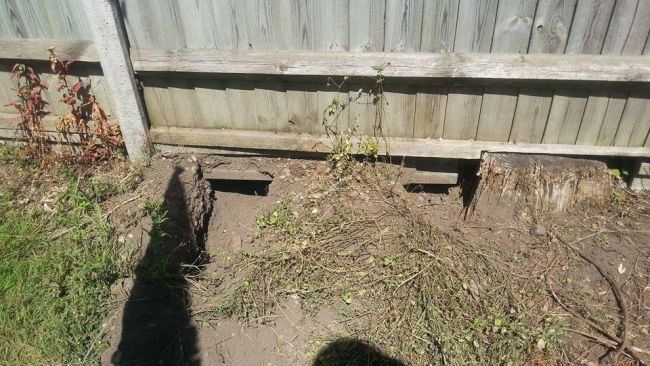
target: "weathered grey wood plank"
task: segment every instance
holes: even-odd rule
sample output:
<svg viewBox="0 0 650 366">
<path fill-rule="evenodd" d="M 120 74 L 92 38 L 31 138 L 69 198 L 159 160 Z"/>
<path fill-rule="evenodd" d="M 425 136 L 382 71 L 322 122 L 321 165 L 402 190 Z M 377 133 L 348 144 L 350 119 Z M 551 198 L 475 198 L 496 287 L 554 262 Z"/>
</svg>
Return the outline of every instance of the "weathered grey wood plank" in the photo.
<svg viewBox="0 0 650 366">
<path fill-rule="evenodd" d="M 616 0 L 580 0 L 577 5 L 565 53 L 594 54 L 600 54 L 602 49 L 603 44 L 614 5 Z"/>
<path fill-rule="evenodd" d="M 269 131 L 288 131 L 290 126 L 287 111 L 287 104 L 286 95 L 283 83 L 274 81 L 265 81 L 256 83 L 254 103 L 257 111 L 257 121 L 256 130 Z"/>
<path fill-rule="evenodd" d="M 167 78 L 157 78 L 149 81 L 147 86 L 145 89 L 149 88 L 154 96 L 151 97 L 159 104 L 160 115 L 164 117 L 164 120 L 168 127 L 174 126 L 176 118 L 173 104 L 169 89 L 170 80 Z"/>
<path fill-rule="evenodd" d="M 422 19 L 422 30 L 420 52 L 452 52 L 454 48 L 458 14 L 459 0 L 443 0 L 439 1 L 424 1 L 424 15 Z M 433 86 L 417 86 L 415 120 L 413 133 L 415 137 L 439 138 L 443 136 L 447 104 L 447 87 Z"/>
<path fill-rule="evenodd" d="M 491 48 L 492 53 L 508 52 L 513 53 L 525 53 L 528 47 L 532 24 L 536 5 L 536 1 L 520 1 L 508 0 L 499 2 L 494 35 Z M 483 97 L 478 129 L 477 134 L 477 140 L 507 141 L 514 117 L 518 88 L 486 88 Z M 528 102 L 525 98 L 521 103 Z M 495 129 L 499 131 L 490 131 Z"/>
<path fill-rule="evenodd" d="M 614 144 L 614 141 L 623 112 L 627 101 L 627 97 L 629 93 L 620 91 L 615 91 L 610 94 L 609 100 L 607 102 L 607 107 L 601 126 L 596 144 L 600 146 L 610 146 Z"/>
<path fill-rule="evenodd" d="M 141 47 L 152 48 L 156 47 L 173 48 L 177 49 L 186 47 L 185 39 L 190 38 L 184 34 L 183 22 L 180 14 L 183 8 L 174 0 L 142 0 L 136 1 L 120 0 L 120 6 L 131 47 Z"/>
<path fill-rule="evenodd" d="M 610 92 L 603 90 L 595 90 L 590 92 L 587 101 L 583 115 L 582 121 L 576 142 L 576 144 L 583 145 L 596 145 L 608 107 Z M 616 121 L 613 127 L 614 133 L 618 125 L 618 121 Z"/>
<path fill-rule="evenodd" d="M 385 35 L 384 50 L 387 52 L 408 52 L 419 51 L 420 47 L 422 31 L 423 8 L 424 4 L 423 0 L 392 0 L 387 2 L 386 6 L 385 21 Z"/>
<path fill-rule="evenodd" d="M 224 80 L 206 79 L 198 79 L 193 82 L 198 107 L 201 120 L 197 122 L 197 126 L 211 128 L 230 128 L 230 117 L 226 94 L 226 88 Z"/>
<path fill-rule="evenodd" d="M 633 147 L 638 147 L 647 146 L 647 137 L 650 136 L 650 111 L 649 100 L 646 96 L 643 101 L 643 108 L 641 114 L 637 119 L 636 123 L 633 129 L 628 146 Z"/>
<path fill-rule="evenodd" d="M 448 88 L 441 86 L 418 86 L 417 90 L 416 109 L 414 131 L 414 137 L 419 138 L 442 138 L 444 127 L 446 114 L 447 96 Z"/>
<path fill-rule="evenodd" d="M 315 28 L 315 43 L 314 50 L 346 51 L 350 49 L 349 42 L 349 0 L 331 0 L 327 1 L 313 0 L 308 0 L 313 3 Z"/>
<path fill-rule="evenodd" d="M 552 90 L 544 89 L 521 89 L 513 123 L 513 127 L 510 134 L 509 141 L 520 143 L 520 142 L 531 143 L 537 143 L 541 142 L 545 128 L 552 100 Z"/>
<path fill-rule="evenodd" d="M 183 72 L 320 76 L 341 75 L 374 77 L 376 72 L 371 65 L 387 65 L 383 72 L 386 77 L 408 77 L 546 80 L 589 81 L 650 81 L 650 58 L 637 56 L 550 55 L 485 54 L 479 53 L 462 54 L 450 53 L 369 53 L 347 52 L 285 51 L 193 50 L 148 49 L 132 49 L 132 59 L 135 70 L 145 72 Z"/>
<path fill-rule="evenodd" d="M 456 34 L 459 0 L 440 0 L 438 1 L 425 1 L 422 20 L 422 32 L 420 48 L 420 52 L 453 52 Z"/>
<path fill-rule="evenodd" d="M 386 127 L 385 132 L 386 136 L 401 137 L 413 137 L 415 116 L 416 112 L 416 88 L 413 86 L 401 84 L 399 85 L 387 85 L 384 91 L 384 96 L 387 102 L 384 116 Z"/>
<path fill-rule="evenodd" d="M 639 0 L 635 16 L 626 41 L 621 53 L 625 55 L 637 55 L 642 53 L 644 48 L 645 42 L 650 38 L 648 35 L 650 32 L 650 1 L 646 0 Z"/>
<path fill-rule="evenodd" d="M 348 103 L 353 83 L 347 84 L 343 84 L 340 90 L 331 82 L 326 83 L 322 83 L 317 86 L 317 110 L 322 121 L 323 117 L 327 116 L 326 124 L 333 127 L 340 132 L 354 127 L 352 117 L 352 113 L 356 106 L 354 105 L 349 106 L 331 115 L 327 111 L 335 99 L 339 103 Z M 364 116 L 360 116 L 360 123 L 365 123 L 369 120 Z M 337 83 L 341 83 L 342 80 L 337 79 Z M 323 132 L 325 131 L 325 127 L 323 127 Z"/>
<path fill-rule="evenodd" d="M 489 52 L 491 47 L 496 17 L 498 0 L 460 0 L 458 12 L 457 25 L 457 30 L 454 43 L 454 52 Z"/>
<path fill-rule="evenodd" d="M 349 35 L 350 39 L 349 41 L 350 51 L 373 52 L 384 50 L 384 21 L 386 14 L 386 0 L 354 0 L 349 2 Z"/>
<path fill-rule="evenodd" d="M 373 103 L 374 96 L 368 93 L 376 82 L 368 78 L 364 83 L 362 80 L 353 80 L 349 85 L 349 91 L 347 96 L 353 101 L 348 108 L 349 112 L 349 126 L 356 131 L 359 135 L 366 136 L 380 136 L 378 127 L 385 128 L 388 126 L 377 126 L 381 122 L 378 116 L 383 112 L 379 111 L 383 103 Z"/>
<path fill-rule="evenodd" d="M 110 91 L 106 83 L 105 78 L 101 75 L 95 70 L 89 70 L 89 75 L 87 81 L 90 87 L 90 92 L 95 96 L 98 103 L 107 115 L 113 115 L 115 108 L 113 100 L 110 95 Z M 79 65 L 74 66 L 78 67 Z"/>
<path fill-rule="evenodd" d="M 46 16 L 49 20 L 49 26 L 45 33 L 41 38 L 48 38 L 77 40 L 85 40 L 92 41 L 93 38 L 88 18 L 81 3 L 82 0 L 41 0 L 45 8 Z"/>
<path fill-rule="evenodd" d="M 536 10 L 537 0 L 501 0 L 499 3 L 493 39 L 491 49 L 492 53 L 506 52 L 511 53 L 526 53 L 528 48 L 535 11 Z"/>
<path fill-rule="evenodd" d="M 173 126 L 175 121 L 173 114 L 173 111 L 166 111 L 165 107 L 169 108 L 171 104 L 167 90 L 167 80 L 158 78 L 150 80 L 145 80 L 145 84 L 143 90 L 143 96 L 147 111 L 149 121 L 151 125 L 155 127 L 166 126 Z M 162 98 L 164 94 L 167 98 Z M 167 118 L 171 116 L 171 121 Z M 158 89 L 165 89 L 163 91 Z"/>
<path fill-rule="evenodd" d="M 286 95 L 288 126 L 286 131 L 291 132 L 304 133 L 323 134 L 324 132 L 321 121 L 321 114 L 318 108 L 317 83 L 292 83 L 290 84 L 285 84 L 287 88 Z"/>
<path fill-rule="evenodd" d="M 479 120 L 483 90 L 479 88 L 450 87 L 448 93 L 446 115 L 446 120 L 444 126 L 443 138 L 448 139 L 475 139 Z"/>
<path fill-rule="evenodd" d="M 514 118 L 515 110 L 518 98 L 518 89 L 508 88 L 486 88 L 483 97 L 476 140 L 483 141 L 508 141 Z"/>
<path fill-rule="evenodd" d="M 98 62 L 98 56 L 93 42 L 83 40 L 79 41 L 44 39 L 31 39 L 27 40 L 13 39 L 0 39 L 0 58 L 24 60 L 48 60 L 49 56 L 48 47 L 55 47 L 57 55 L 60 59 L 67 60 L 72 60 L 88 62 Z"/>
<path fill-rule="evenodd" d="M 391 154 L 395 156 L 436 157 L 462 159 L 480 159 L 482 152 L 504 152 L 575 155 L 650 157 L 650 150 L 646 148 L 601 146 L 587 146 L 552 144 L 539 144 L 465 141 L 425 139 L 387 138 Z M 219 148 L 252 149 L 287 151 L 296 151 L 329 153 L 330 139 L 324 136 L 301 135 L 286 133 L 204 129 L 194 129 L 159 127 L 151 130 L 152 140 L 157 143 L 172 145 L 199 146 L 207 146 Z M 380 144 L 380 154 L 386 153 L 385 144 Z"/>
<path fill-rule="evenodd" d="M 15 82 L 12 78 L 12 74 L 5 70 L 10 70 L 12 66 L 7 63 L 3 62 L 0 65 L 0 112 L 9 113 L 17 113 L 16 109 L 12 106 L 6 105 L 6 104 L 18 99 L 15 91 L 11 89 L 14 88 Z"/>
<path fill-rule="evenodd" d="M 196 94 L 194 88 L 194 84 L 193 80 L 182 78 L 171 78 L 169 81 L 168 88 L 174 115 L 174 126 L 183 127 L 198 127 L 201 123 L 201 117 L 199 108 L 196 102 Z"/>
<path fill-rule="evenodd" d="M 7 1 L 3 10 L 7 12 L 7 18 L 9 18 L 10 26 L 8 27 L 9 35 L 19 38 L 40 38 L 44 37 L 49 27 L 49 20 L 47 17 L 47 13 L 41 1 Z"/>
<path fill-rule="evenodd" d="M 622 1 L 617 1 L 612 12 L 601 54 L 613 54 L 617 55 L 622 53 L 631 30 L 639 0 L 620 0 Z"/>
<path fill-rule="evenodd" d="M 528 50 L 529 53 L 551 53 L 560 54 L 564 53 L 568 39 L 569 30 L 571 26 L 577 0 L 539 0 L 537 8 L 530 43 Z"/>
<path fill-rule="evenodd" d="M 228 103 L 230 120 L 231 125 L 233 129 L 242 130 L 255 130 L 258 128 L 257 123 L 257 113 L 255 99 L 255 83 L 251 81 L 241 80 L 228 80 L 226 83 L 226 99 Z"/>
<path fill-rule="evenodd" d="M 578 137 L 578 132 L 585 126 L 581 126 L 585 109 L 587 102 L 588 92 L 581 90 L 556 90 L 554 93 L 547 123 L 542 142 L 547 143 L 575 144 Z"/>
<path fill-rule="evenodd" d="M 650 96 L 650 92 L 631 92 L 628 97 L 616 134 L 614 141 L 614 146 L 625 146 L 638 147 L 643 146 L 646 137 L 650 128 L 650 103 L 648 103 Z"/>
</svg>

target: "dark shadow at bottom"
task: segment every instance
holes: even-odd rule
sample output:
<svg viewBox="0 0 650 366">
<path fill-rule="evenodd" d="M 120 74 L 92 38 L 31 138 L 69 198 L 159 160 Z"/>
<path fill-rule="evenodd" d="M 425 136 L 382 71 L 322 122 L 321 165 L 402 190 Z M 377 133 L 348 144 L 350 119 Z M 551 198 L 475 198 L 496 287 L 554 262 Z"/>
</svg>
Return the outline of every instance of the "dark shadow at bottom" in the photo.
<svg viewBox="0 0 650 366">
<path fill-rule="evenodd" d="M 192 322 L 189 311 L 190 299 L 185 278 L 181 274 L 183 264 L 194 263 L 198 254 L 198 247 L 193 241 L 193 229 L 189 215 L 181 177 L 184 170 L 177 167 L 167 187 L 159 212 L 165 217 L 159 229 L 153 228 L 150 232 L 150 240 L 145 253 L 135 269 L 134 286 L 124 307 L 120 344 L 111 359 L 112 364 L 125 366 L 132 365 L 200 365 L 197 343 L 197 330 Z"/>
<path fill-rule="evenodd" d="M 375 347 L 368 344 L 364 341 L 352 338 L 340 338 L 330 343 L 320 350 L 313 362 L 313 366 L 406 366 L 402 362 L 387 355 Z"/>
</svg>

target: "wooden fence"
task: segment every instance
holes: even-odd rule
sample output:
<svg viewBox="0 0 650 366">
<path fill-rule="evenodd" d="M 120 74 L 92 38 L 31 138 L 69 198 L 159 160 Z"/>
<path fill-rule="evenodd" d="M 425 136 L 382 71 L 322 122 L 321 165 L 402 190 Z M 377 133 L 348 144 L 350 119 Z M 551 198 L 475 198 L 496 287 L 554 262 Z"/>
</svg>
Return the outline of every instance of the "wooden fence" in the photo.
<svg viewBox="0 0 650 366">
<path fill-rule="evenodd" d="M 482 151 L 514 151 L 589 155 L 614 155 L 650 157 L 650 0 L 186 0 L 120 0 L 119 15 L 127 34 L 132 66 L 141 85 L 153 143 L 231 149 L 325 151 L 327 143 L 322 124 L 323 110 L 336 98 L 342 102 L 375 84 L 376 66 L 383 66 L 385 105 L 381 128 L 393 154 L 476 159 Z M 8 70 L 14 59 L 36 60 L 47 58 L 46 45 L 53 44 L 62 52 L 85 61 L 74 70 L 90 81 L 100 101 L 111 111 L 119 99 L 106 88 L 81 0 L 4 1 L 0 6 L 0 55 L 2 70 Z M 339 126 L 353 128 L 361 135 L 376 135 L 376 107 L 365 94 L 340 115 Z M 0 72 L 0 99 L 10 100 L 8 72 Z M 341 89 L 334 85 L 345 76 L 350 77 Z M 5 117 L 0 128 L 10 127 Z M 15 111 L 2 107 L 5 114 Z"/>
</svg>

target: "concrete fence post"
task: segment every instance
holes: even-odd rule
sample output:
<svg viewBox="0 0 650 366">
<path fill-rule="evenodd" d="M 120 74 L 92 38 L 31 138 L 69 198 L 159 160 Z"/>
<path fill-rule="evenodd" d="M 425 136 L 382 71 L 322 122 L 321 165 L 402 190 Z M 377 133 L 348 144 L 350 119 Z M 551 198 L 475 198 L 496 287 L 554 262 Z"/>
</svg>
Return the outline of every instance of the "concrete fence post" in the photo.
<svg viewBox="0 0 650 366">
<path fill-rule="evenodd" d="M 150 148 L 147 122 L 142 103 L 137 88 L 129 55 L 127 42 L 120 22 L 117 0 L 83 0 L 82 3 L 90 24 L 94 41 L 99 57 L 105 79 L 115 106 L 115 113 L 120 125 L 126 148 L 131 161 L 137 161 L 147 158 L 150 153 Z"/>
</svg>

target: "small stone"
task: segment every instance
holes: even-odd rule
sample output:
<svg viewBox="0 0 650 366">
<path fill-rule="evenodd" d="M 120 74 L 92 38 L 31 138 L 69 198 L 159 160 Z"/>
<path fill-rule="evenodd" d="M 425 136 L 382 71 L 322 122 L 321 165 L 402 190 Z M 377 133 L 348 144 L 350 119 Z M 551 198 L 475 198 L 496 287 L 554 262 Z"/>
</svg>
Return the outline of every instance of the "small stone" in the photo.
<svg viewBox="0 0 650 366">
<path fill-rule="evenodd" d="M 539 236 L 545 236 L 547 233 L 547 231 L 545 227 L 539 224 L 536 224 L 530 228 L 529 233 L 530 235 Z"/>
</svg>

